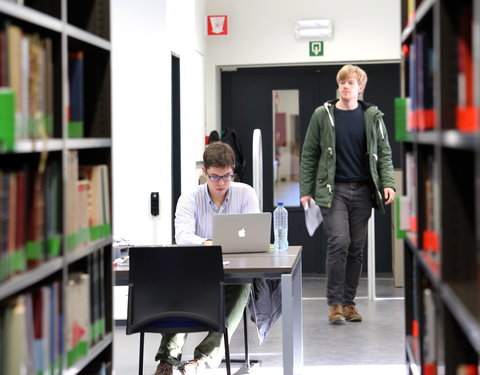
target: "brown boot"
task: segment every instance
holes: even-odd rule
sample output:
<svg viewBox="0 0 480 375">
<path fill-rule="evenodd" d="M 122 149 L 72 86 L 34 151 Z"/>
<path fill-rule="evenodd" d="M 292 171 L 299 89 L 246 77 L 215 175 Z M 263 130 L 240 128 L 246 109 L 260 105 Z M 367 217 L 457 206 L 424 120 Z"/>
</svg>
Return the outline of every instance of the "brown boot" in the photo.
<svg viewBox="0 0 480 375">
<path fill-rule="evenodd" d="M 173 375 L 173 366 L 169 363 L 161 361 L 157 367 L 156 371 L 154 375 Z"/>
<path fill-rule="evenodd" d="M 178 366 L 178 369 L 182 375 L 192 375 L 201 374 L 204 372 L 206 365 L 206 358 L 196 358 L 196 359 L 189 361 L 183 363 Z"/>
<path fill-rule="evenodd" d="M 353 304 L 348 304 L 343 307 L 343 311 L 346 321 L 351 322 L 358 322 L 362 321 L 362 317 L 358 312 L 355 305 Z"/>
<path fill-rule="evenodd" d="M 336 324 L 336 325 L 345 323 L 345 318 L 343 314 L 343 309 L 342 305 L 338 304 L 334 305 L 329 305 L 328 319 L 331 324 Z"/>
</svg>

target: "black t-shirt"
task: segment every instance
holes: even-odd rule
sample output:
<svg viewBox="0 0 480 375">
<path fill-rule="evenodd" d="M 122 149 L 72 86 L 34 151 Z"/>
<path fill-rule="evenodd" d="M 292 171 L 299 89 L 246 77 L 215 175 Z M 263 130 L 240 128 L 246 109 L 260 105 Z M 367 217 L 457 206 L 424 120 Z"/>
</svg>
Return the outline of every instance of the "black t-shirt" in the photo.
<svg viewBox="0 0 480 375">
<path fill-rule="evenodd" d="M 341 110 L 335 107 L 334 111 L 336 138 L 336 174 L 335 181 L 352 182 L 368 181 L 369 177 L 366 153 L 367 149 L 366 142 L 365 122 L 362 107 L 359 105 L 355 110 Z"/>
</svg>

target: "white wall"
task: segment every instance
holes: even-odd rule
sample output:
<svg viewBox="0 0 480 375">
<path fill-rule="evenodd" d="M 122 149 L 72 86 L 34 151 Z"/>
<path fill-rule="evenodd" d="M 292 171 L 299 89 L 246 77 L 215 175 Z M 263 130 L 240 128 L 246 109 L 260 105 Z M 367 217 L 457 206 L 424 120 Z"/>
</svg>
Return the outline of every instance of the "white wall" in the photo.
<svg viewBox="0 0 480 375">
<path fill-rule="evenodd" d="M 153 242 L 154 224 L 150 215 L 150 192 L 160 191 L 160 218 L 170 216 L 170 184 L 165 182 L 170 174 L 170 56 L 166 42 L 166 8 L 165 1 L 155 0 L 113 0 L 111 6 L 112 78 L 113 201 L 113 238 L 124 238 L 136 244 L 148 244 Z M 169 222 L 165 221 L 164 225 L 158 227 L 160 236 L 166 235 L 171 228 Z"/>
<path fill-rule="evenodd" d="M 181 112 L 181 169 L 182 191 L 189 191 L 198 183 L 195 168 L 195 161 L 201 160 L 204 148 L 205 126 L 205 48 L 206 40 L 203 33 L 204 10 L 205 6 L 204 1 L 196 0 L 168 0 L 167 5 L 167 27 L 171 50 L 180 58 Z"/>
<path fill-rule="evenodd" d="M 205 41 L 203 33 L 203 18 L 205 5 L 203 0 L 111 0 L 112 74 L 113 204 L 113 234 L 115 239 L 123 238 L 134 244 L 165 244 L 171 241 L 171 74 L 171 57 L 173 53 L 180 58 L 181 111 L 182 190 L 190 190 L 197 182 L 195 176 L 195 162 L 202 156 L 205 133 L 205 80 L 204 69 Z M 150 193 L 158 191 L 160 196 L 160 216 L 154 220 L 150 214 Z"/>
<path fill-rule="evenodd" d="M 137 244 L 168 243 L 171 238 L 171 53 L 180 57 L 181 91 L 181 104 L 182 192 L 191 190 L 197 183 L 195 163 L 202 158 L 204 137 L 213 129 L 220 129 L 220 81 L 219 66 L 259 66 L 268 65 L 338 63 L 349 61 L 390 61 L 400 59 L 400 0 L 298 0 L 294 2 L 286 0 L 111 0 L 113 161 L 113 232 L 116 239 L 121 237 Z M 334 38 L 324 44 L 325 56 L 316 58 L 308 56 L 308 42 L 295 40 L 293 29 L 297 19 L 332 18 L 334 23 Z M 229 35 L 222 37 L 205 37 L 204 23 L 206 14 L 227 14 L 229 18 Z M 160 217 L 154 222 L 150 214 L 150 194 L 153 190 L 160 192 Z"/>
<path fill-rule="evenodd" d="M 296 0 L 206 0 L 206 14 L 225 14 L 229 16 L 229 36 L 210 36 L 207 40 L 207 63 L 206 67 L 207 91 L 207 133 L 212 129 L 220 129 L 218 85 L 218 67 L 233 66 L 295 65 L 371 61 L 391 61 L 400 59 L 400 0 Z M 303 19 L 325 19 L 333 19 L 334 34 L 332 39 L 324 41 L 324 57 L 309 57 L 309 40 L 295 38 L 294 29 L 296 22 Z"/>
</svg>

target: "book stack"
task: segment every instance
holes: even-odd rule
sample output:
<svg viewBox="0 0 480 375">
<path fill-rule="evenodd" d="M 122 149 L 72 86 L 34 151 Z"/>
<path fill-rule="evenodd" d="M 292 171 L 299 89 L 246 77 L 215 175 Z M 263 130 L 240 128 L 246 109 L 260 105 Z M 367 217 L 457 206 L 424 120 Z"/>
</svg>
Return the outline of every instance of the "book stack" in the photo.
<svg viewBox="0 0 480 375">
<path fill-rule="evenodd" d="M 0 374 L 62 374 L 63 340 L 63 320 L 61 312 L 61 286 L 60 281 L 54 281 L 53 283 L 38 287 L 27 293 L 18 295 L 10 299 L 3 304 L 0 313 Z"/>
<path fill-rule="evenodd" d="M 111 234 L 110 199 L 109 176 L 109 169 L 106 164 L 96 165 L 85 165 L 79 166 L 78 155 L 78 151 L 68 151 L 68 158 L 67 197 L 67 250 L 71 251 L 80 245 L 95 240 L 107 237 Z"/>
<path fill-rule="evenodd" d="M 53 82 L 53 53 L 52 40 L 47 37 L 42 38 L 37 34 L 25 33 L 20 26 L 8 23 L 4 30 L 0 30 L 0 87 L 5 87 L 0 94 L 0 125 L 0 144 L 3 144 L 2 149 L 9 151 L 13 150 L 12 141 L 24 139 L 36 139 L 47 136 L 53 136 L 53 109 L 54 105 Z M 12 124 L 12 114 L 14 119 Z"/>
<path fill-rule="evenodd" d="M 53 161 L 48 164 L 45 172 L 33 171 L 26 167 L 16 171 L 6 171 L 0 170 L 0 272 L 0 282 L 13 277 L 27 270 L 35 268 L 45 261 L 60 255 L 61 241 L 60 231 L 61 223 L 61 208 L 59 192 L 60 176 L 60 163 Z"/>
<path fill-rule="evenodd" d="M 407 48 L 402 49 L 408 53 L 407 60 L 409 64 L 409 94 L 410 102 L 409 111 L 407 119 L 407 129 L 412 130 L 424 131 L 435 128 L 437 121 L 437 117 L 433 101 L 434 66 L 432 41 L 430 37 L 422 33 L 416 33 L 412 42 Z"/>
</svg>

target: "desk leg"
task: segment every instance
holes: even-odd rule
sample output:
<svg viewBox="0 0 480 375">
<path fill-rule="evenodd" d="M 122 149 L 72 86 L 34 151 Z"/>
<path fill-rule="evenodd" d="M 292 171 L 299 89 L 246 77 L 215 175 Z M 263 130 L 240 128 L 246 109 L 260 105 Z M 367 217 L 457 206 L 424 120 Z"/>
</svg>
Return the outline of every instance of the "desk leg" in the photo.
<svg viewBox="0 0 480 375">
<path fill-rule="evenodd" d="M 302 310 L 302 269 L 300 261 L 292 274 L 286 274 L 282 275 L 282 320 L 283 354 L 283 361 L 284 375 L 293 375 L 301 372 L 303 365 L 303 333 Z"/>
<path fill-rule="evenodd" d="M 302 281 L 302 263 L 303 262 L 299 261 L 294 276 L 292 288 L 293 288 L 293 318 L 294 326 L 293 326 L 295 334 L 294 337 L 294 365 L 295 373 L 299 374 L 303 373 L 303 324 Z"/>
</svg>

